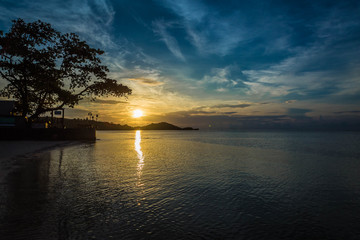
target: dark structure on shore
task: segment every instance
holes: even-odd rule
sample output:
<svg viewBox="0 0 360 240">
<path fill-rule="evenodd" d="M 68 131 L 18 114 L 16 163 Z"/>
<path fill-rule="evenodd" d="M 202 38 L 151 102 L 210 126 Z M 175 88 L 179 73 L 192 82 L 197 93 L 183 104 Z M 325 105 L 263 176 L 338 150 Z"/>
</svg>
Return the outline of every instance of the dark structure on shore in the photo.
<svg viewBox="0 0 360 240">
<path fill-rule="evenodd" d="M 35 123 L 31 124 L 27 123 L 27 119 L 23 117 L 14 115 L 14 111 L 16 102 L 14 101 L 0 101 L 0 140 L 40 140 L 44 141 L 55 140 L 87 140 L 92 141 L 96 140 L 96 132 L 95 128 L 87 127 L 89 128 L 71 128 L 67 129 L 63 127 L 59 128 L 54 127 L 52 128 L 47 128 L 49 125 L 45 123 Z"/>
<path fill-rule="evenodd" d="M 93 128 L 84 128 L 70 129 L 48 128 L 2 128 L 0 135 L 0 140 L 32 140 L 47 141 L 51 141 L 55 140 L 56 141 L 73 140 L 96 141 L 96 130 Z"/>
</svg>

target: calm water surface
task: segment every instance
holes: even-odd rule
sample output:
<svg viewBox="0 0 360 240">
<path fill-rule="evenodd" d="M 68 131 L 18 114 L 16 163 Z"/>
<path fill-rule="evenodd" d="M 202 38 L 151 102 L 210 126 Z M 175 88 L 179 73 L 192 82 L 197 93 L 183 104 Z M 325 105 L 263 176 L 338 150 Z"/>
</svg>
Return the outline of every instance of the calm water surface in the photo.
<svg viewBox="0 0 360 240">
<path fill-rule="evenodd" d="M 360 239 L 360 134 L 347 132 L 342 133 L 280 132 L 218 132 L 184 131 L 119 131 L 119 132 L 97 132 L 99 140 L 95 143 L 81 143 L 20 157 L 13 161 L 12 169 L 0 186 L 0 239 Z M 0 170 L 9 164 L 0 163 Z"/>
</svg>

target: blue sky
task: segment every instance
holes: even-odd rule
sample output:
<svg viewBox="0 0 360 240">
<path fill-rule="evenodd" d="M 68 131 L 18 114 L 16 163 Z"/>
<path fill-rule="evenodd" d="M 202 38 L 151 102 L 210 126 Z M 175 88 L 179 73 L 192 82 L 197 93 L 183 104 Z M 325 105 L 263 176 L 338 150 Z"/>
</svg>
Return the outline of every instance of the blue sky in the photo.
<svg viewBox="0 0 360 240">
<path fill-rule="evenodd" d="M 168 121 L 179 125 L 232 127 L 241 126 L 246 122 L 295 121 L 324 118 L 359 118 L 360 106 L 360 1 L 230 1 L 150 0 L 116 1 L 104 0 L 20 1 L 0 0 L 0 28 L 6 32 L 11 25 L 11 20 L 21 17 L 26 21 L 42 20 L 50 23 L 61 32 L 75 32 L 92 46 L 106 50 L 102 60 L 111 70 L 111 77 L 133 88 L 133 95 L 126 99 L 105 98 L 93 103 L 85 100 L 73 110 L 69 111 L 70 115 L 84 117 L 88 111 L 99 113 L 100 119 L 119 123 L 140 124 L 162 121 Z M 131 119 L 131 112 L 135 109 L 142 109 L 146 116 L 140 119 Z"/>
</svg>

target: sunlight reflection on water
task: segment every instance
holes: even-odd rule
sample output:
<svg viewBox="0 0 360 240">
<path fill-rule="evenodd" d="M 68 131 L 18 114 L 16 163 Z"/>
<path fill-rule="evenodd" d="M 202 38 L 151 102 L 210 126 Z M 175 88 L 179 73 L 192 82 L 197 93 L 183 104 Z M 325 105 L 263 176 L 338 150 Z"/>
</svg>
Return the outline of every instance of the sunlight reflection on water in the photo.
<svg viewBox="0 0 360 240">
<path fill-rule="evenodd" d="M 137 175 L 138 179 L 137 184 L 138 186 L 142 186 L 141 179 L 142 171 L 144 164 L 144 155 L 141 149 L 141 131 L 139 130 L 138 129 L 135 133 L 135 140 L 134 147 L 135 145 L 135 150 L 137 153 L 138 160 L 137 167 Z"/>
<path fill-rule="evenodd" d="M 141 140 L 141 131 L 139 130 L 137 130 L 135 134 L 135 150 L 137 153 L 137 154 L 139 161 L 137 167 L 138 165 L 138 172 L 142 173 L 141 172 L 144 165 L 144 155 L 141 149 L 141 144 L 140 146 Z"/>
</svg>

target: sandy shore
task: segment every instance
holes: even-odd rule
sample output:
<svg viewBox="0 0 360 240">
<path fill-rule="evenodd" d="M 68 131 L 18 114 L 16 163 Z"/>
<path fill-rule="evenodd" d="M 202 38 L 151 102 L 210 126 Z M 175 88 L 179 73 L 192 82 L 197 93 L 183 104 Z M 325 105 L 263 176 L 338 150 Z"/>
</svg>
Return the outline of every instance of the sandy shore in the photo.
<svg viewBox="0 0 360 240">
<path fill-rule="evenodd" d="M 0 141 L 0 184 L 3 180 L 14 167 L 14 163 L 17 157 L 23 156 L 30 155 L 36 152 L 50 150 L 57 147 L 72 144 L 70 143 L 74 143 L 70 141 Z"/>
<path fill-rule="evenodd" d="M 12 158 L 17 156 L 48 149 L 70 143 L 69 141 L 52 141 L 54 142 L 48 141 L 0 141 L 0 161 L 6 160 L 10 160 Z"/>
</svg>

